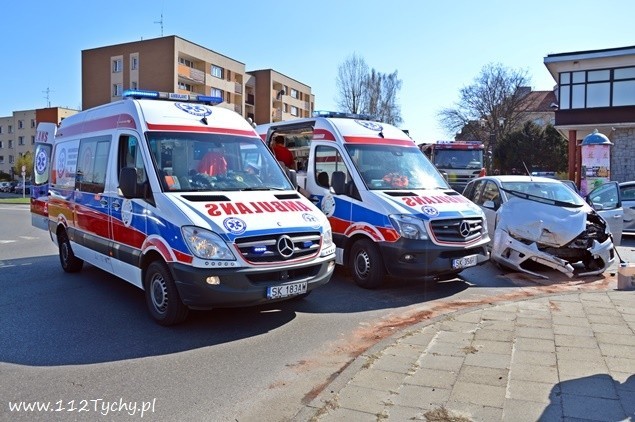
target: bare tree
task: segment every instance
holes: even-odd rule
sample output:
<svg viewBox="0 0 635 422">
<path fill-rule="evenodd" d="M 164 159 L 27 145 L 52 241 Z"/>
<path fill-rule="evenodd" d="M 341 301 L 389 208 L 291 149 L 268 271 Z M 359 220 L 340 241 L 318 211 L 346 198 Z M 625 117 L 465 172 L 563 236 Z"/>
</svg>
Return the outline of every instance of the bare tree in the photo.
<svg viewBox="0 0 635 422">
<path fill-rule="evenodd" d="M 360 113 L 365 106 L 363 102 L 365 99 L 365 87 L 367 76 L 369 71 L 366 63 L 363 58 L 359 57 L 355 54 L 351 54 L 338 68 L 338 75 L 336 80 L 336 84 L 339 95 L 337 100 L 337 104 L 340 110 L 344 110 L 353 113 Z"/>
<path fill-rule="evenodd" d="M 340 109 L 352 113 L 368 114 L 380 121 L 391 124 L 398 125 L 403 122 L 401 115 L 400 107 L 397 102 L 397 94 L 402 85 L 402 81 L 397 78 L 397 71 L 390 74 L 383 74 L 372 68 L 369 72 L 368 67 L 363 59 L 353 55 L 340 65 L 337 79 L 338 95 L 337 103 Z"/>
<path fill-rule="evenodd" d="M 442 109 L 438 114 L 442 126 L 450 133 L 461 133 L 460 137 L 484 141 L 488 149 L 494 147 L 494 143 L 518 128 L 524 122 L 523 115 L 529 105 L 525 98 L 531 90 L 526 71 L 508 69 L 498 63 L 485 65 L 472 85 L 464 87 L 460 90 L 460 98 L 453 108 Z"/>
</svg>

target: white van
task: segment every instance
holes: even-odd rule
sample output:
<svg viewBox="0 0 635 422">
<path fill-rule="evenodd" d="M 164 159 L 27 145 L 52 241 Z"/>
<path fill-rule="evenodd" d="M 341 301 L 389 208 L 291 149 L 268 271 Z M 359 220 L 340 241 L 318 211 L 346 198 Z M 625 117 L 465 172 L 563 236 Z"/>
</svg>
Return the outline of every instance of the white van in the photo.
<svg viewBox="0 0 635 422">
<path fill-rule="evenodd" d="M 232 111 L 211 105 L 215 98 L 148 91 L 128 91 L 123 100 L 78 113 L 63 120 L 59 128 L 44 127 L 38 132 L 35 156 L 35 185 L 32 202 L 33 225 L 49 229 L 52 240 L 58 245 L 61 267 L 68 272 L 79 271 L 86 261 L 145 290 L 146 301 L 152 316 L 162 325 L 174 324 L 185 320 L 189 309 L 244 306 L 305 296 L 313 289 L 328 282 L 333 272 L 335 252 L 328 221 L 316 207 L 296 191 L 272 154 L 245 119 Z"/>
<path fill-rule="evenodd" d="M 415 144 L 403 131 L 391 125 L 368 120 L 365 116 L 328 112 L 317 113 L 315 117 L 279 122 L 259 126 L 255 129 L 267 144 L 276 136 L 283 136 L 287 147 L 294 153 L 298 172 L 297 183 L 329 218 L 337 251 L 337 263 L 348 267 L 358 285 L 367 288 L 375 288 L 381 284 L 386 273 L 399 277 L 426 277 L 432 279 L 452 278 L 466 268 L 484 263 L 490 258 L 486 246 L 490 240 L 483 212 L 470 201 L 449 187 L 446 181 Z"/>
</svg>

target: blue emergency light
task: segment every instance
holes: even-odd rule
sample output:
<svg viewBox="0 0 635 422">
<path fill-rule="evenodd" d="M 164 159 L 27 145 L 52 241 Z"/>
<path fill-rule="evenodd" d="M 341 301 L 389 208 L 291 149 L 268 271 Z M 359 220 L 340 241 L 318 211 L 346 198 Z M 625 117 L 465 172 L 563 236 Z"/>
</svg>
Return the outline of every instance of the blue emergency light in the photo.
<svg viewBox="0 0 635 422">
<path fill-rule="evenodd" d="M 196 95 L 181 93 L 172 93 L 147 90 L 130 89 L 124 91 L 122 96 L 125 98 L 146 99 L 155 99 L 188 102 L 195 102 L 210 105 L 216 105 L 223 102 L 223 98 L 214 96 Z"/>
</svg>

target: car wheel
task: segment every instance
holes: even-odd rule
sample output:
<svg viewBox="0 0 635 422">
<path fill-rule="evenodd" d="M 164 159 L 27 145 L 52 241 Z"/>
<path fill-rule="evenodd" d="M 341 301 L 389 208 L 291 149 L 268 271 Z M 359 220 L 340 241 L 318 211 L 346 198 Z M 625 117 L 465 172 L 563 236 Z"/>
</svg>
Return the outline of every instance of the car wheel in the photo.
<svg viewBox="0 0 635 422">
<path fill-rule="evenodd" d="M 383 281 L 385 273 L 385 269 L 382 258 L 374 243 L 367 239 L 362 239 L 354 243 L 351 249 L 349 267 L 355 281 L 360 287 L 368 289 L 374 289 L 380 286 Z"/>
<path fill-rule="evenodd" d="M 58 245 L 60 262 L 62 267 L 65 272 L 71 273 L 78 272 L 82 269 L 83 265 L 83 261 L 75 256 L 72 250 L 71 244 L 67 234 L 65 230 L 61 230 L 61 231 L 58 235 Z"/>
<path fill-rule="evenodd" d="M 144 283 L 146 303 L 152 316 L 160 325 L 167 326 L 174 325 L 183 322 L 187 317 L 190 309 L 184 304 L 181 299 L 171 273 L 165 264 L 159 261 L 155 261 L 150 264 L 145 272 Z"/>
</svg>

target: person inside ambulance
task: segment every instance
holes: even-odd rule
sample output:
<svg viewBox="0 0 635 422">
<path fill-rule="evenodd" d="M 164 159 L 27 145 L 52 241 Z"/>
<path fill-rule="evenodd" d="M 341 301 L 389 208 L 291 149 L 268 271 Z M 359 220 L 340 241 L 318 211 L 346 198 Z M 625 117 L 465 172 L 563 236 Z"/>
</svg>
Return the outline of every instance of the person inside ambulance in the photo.
<svg viewBox="0 0 635 422">
<path fill-rule="evenodd" d="M 200 161 L 197 166 L 197 172 L 204 174 L 211 176 L 215 176 L 227 174 L 227 162 L 222 152 L 218 151 L 208 151 L 203 157 Z"/>
<path fill-rule="evenodd" d="M 293 155 L 289 149 L 285 145 L 284 136 L 278 134 L 274 139 L 274 143 L 272 149 L 277 160 L 284 164 L 287 168 L 295 170 L 295 163 Z"/>
</svg>

